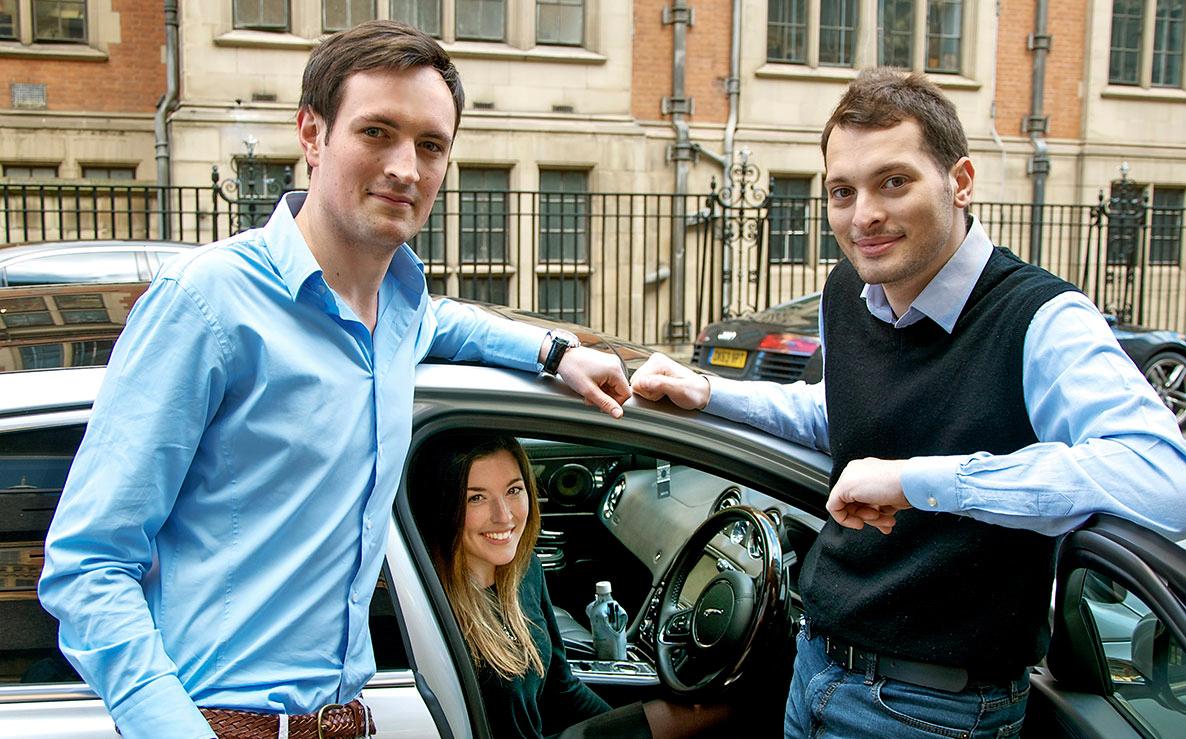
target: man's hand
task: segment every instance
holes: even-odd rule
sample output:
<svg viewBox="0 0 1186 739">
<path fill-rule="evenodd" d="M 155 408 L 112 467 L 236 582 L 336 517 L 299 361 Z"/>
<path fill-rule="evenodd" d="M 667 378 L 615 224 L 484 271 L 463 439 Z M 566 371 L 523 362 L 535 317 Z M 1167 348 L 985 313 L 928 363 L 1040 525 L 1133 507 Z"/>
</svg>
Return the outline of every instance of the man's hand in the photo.
<svg viewBox="0 0 1186 739">
<path fill-rule="evenodd" d="M 690 410 L 701 410 L 707 405 L 712 390 L 707 377 L 698 374 L 657 351 L 633 374 L 631 388 L 640 396 L 654 402 L 665 396 L 678 406 Z"/>
<path fill-rule="evenodd" d="M 884 460 L 872 458 L 851 461 L 846 467 L 830 493 L 826 508 L 840 525 L 858 530 L 867 525 L 877 528 L 884 534 L 889 534 L 895 524 L 895 516 L 898 511 L 912 507 L 905 497 L 901 484 L 901 470 L 904 464 L 903 460 Z"/>
<path fill-rule="evenodd" d="M 581 395 L 587 404 L 593 405 L 615 418 L 619 418 L 624 414 L 621 406 L 631 395 L 631 389 L 623 370 L 620 360 L 615 356 L 584 347 L 575 347 L 565 352 L 558 368 L 557 376 L 569 387 Z"/>
</svg>

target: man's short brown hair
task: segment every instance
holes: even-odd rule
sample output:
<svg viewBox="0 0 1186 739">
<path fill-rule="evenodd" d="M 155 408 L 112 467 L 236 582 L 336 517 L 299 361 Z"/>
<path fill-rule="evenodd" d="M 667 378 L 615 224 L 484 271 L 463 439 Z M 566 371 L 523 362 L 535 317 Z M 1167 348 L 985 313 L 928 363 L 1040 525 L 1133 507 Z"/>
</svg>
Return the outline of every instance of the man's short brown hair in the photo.
<svg viewBox="0 0 1186 739">
<path fill-rule="evenodd" d="M 907 119 L 914 119 L 922 129 L 923 147 L 942 171 L 950 170 L 962 157 L 968 156 L 968 146 L 965 133 L 954 106 L 933 83 L 920 73 L 907 73 L 886 67 L 863 70 L 850 85 L 826 124 L 820 141 L 826 164 L 829 137 L 834 127 L 863 129 L 892 127 Z"/>
<path fill-rule="evenodd" d="M 307 108 L 321 116 L 325 123 L 327 136 L 334 122 L 341 101 L 345 79 L 357 72 L 380 69 L 400 71 L 428 65 L 439 72 L 450 90 L 455 107 L 455 132 L 459 125 L 464 103 L 464 93 L 458 72 L 451 59 L 435 40 L 421 31 L 404 23 L 387 20 L 372 20 L 331 36 L 312 51 L 304 71 L 299 109 Z"/>
</svg>

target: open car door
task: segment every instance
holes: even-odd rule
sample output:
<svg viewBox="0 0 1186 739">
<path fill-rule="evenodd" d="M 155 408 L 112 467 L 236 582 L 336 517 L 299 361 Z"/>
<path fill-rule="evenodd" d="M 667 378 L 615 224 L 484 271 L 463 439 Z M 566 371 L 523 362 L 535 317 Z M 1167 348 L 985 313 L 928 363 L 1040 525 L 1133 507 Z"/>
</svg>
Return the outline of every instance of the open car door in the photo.
<svg viewBox="0 0 1186 739">
<path fill-rule="evenodd" d="M 1052 641 L 1046 667 L 1035 669 L 1024 735 L 1032 737 L 1067 737 L 1099 739 L 1166 739 L 1186 737 L 1186 582 L 1186 550 L 1154 532 L 1115 517 L 1100 515 L 1063 539 L 1059 555 Z"/>
</svg>

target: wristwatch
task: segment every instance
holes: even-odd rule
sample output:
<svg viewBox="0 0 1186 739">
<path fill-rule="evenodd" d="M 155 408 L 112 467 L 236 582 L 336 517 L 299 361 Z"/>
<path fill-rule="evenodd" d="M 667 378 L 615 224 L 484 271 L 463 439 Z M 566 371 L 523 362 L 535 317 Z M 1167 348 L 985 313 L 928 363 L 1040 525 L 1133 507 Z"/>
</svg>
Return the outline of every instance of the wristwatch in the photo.
<svg viewBox="0 0 1186 739">
<path fill-rule="evenodd" d="M 579 346 L 579 342 L 574 342 L 564 336 L 554 334 L 552 337 L 552 342 L 542 366 L 542 372 L 551 375 L 556 375 L 560 364 L 563 357 L 568 350 L 574 346 Z"/>
</svg>

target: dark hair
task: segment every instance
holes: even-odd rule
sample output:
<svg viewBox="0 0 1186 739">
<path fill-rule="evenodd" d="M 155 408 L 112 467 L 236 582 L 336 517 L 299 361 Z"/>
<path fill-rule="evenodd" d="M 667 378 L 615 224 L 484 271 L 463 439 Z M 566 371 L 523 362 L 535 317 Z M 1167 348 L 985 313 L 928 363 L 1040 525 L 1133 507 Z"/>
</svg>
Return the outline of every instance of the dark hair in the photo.
<svg viewBox="0 0 1186 739">
<path fill-rule="evenodd" d="M 439 72 L 450 90 L 455 107 L 455 131 L 459 125 L 464 103 L 464 93 L 458 72 L 451 59 L 435 40 L 421 31 L 404 23 L 387 20 L 371 20 L 331 36 L 312 51 L 304 71 L 299 109 L 308 108 L 324 118 L 327 136 L 332 127 L 341 101 L 343 85 L 349 76 L 357 72 L 379 69 L 388 70 L 405 70 L 423 66 L 431 67 Z"/>
<path fill-rule="evenodd" d="M 537 490 L 530 462 L 523 448 L 513 436 L 487 432 L 468 432 L 435 439 L 417 453 L 412 475 L 414 486 L 410 500 L 418 527 L 475 664 L 487 665 L 505 678 L 521 675 L 532 669 L 542 677 L 544 667 L 519 600 L 519 587 L 530 565 L 541 525 Z M 493 594 L 470 579 L 466 558 L 461 549 L 466 515 L 467 487 L 471 468 L 476 461 L 504 451 L 510 453 L 518 465 L 529 500 L 528 514 L 513 561 L 495 569 L 495 585 Z"/>
<path fill-rule="evenodd" d="M 964 130 L 954 106 L 933 83 L 920 73 L 906 73 L 886 67 L 863 70 L 849 86 L 824 128 L 820 143 L 826 165 L 828 141 L 833 128 L 890 128 L 909 118 L 921 125 L 924 149 L 942 170 L 949 170 L 960 159 L 968 155 L 968 145 Z"/>
</svg>

